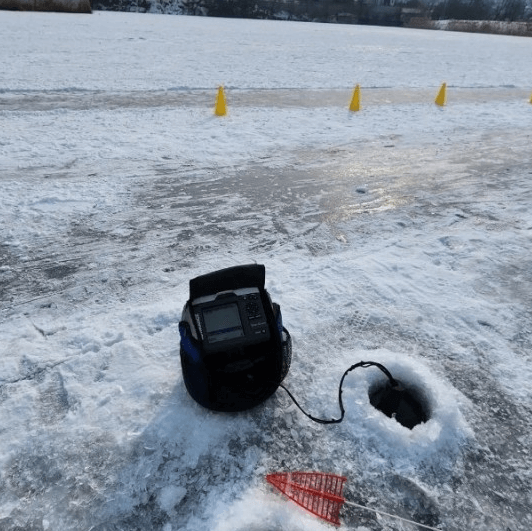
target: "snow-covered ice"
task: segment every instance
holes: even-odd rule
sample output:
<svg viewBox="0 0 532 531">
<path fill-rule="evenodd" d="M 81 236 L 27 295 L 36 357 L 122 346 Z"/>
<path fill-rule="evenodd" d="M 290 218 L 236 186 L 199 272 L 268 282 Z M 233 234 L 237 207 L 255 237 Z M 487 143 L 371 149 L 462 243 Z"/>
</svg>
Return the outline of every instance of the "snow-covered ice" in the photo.
<svg viewBox="0 0 532 531">
<path fill-rule="evenodd" d="M 0 526 L 2 530 L 217 530 L 321 530 L 329 527 L 271 491 L 263 476 L 272 471 L 321 470 L 347 476 L 346 499 L 445 530 L 529 530 L 532 526 L 531 391 L 532 205 L 530 38 L 386 28 L 97 12 L 91 15 L 0 12 L 0 431 Z M 280 306 L 294 342 L 294 361 L 285 383 L 310 413 L 327 418 L 338 416 L 337 385 L 344 370 L 359 360 L 379 361 L 423 394 L 431 419 L 409 431 L 371 406 L 367 393 L 384 377 L 374 368 L 351 372 L 344 385 L 345 420 L 339 425 L 321 426 L 304 417 L 281 390 L 258 408 L 239 414 L 212 413 L 195 404 L 185 391 L 180 370 L 178 325 L 190 278 L 222 267 L 251 262 L 265 263 L 267 288 Z M 416 528 L 410 524 L 347 506 L 342 512 L 343 528 L 359 531 Z M 222 118 L 212 115 L 217 86 L 225 85 L 229 114 Z M 355 83 L 362 86 L 362 111 L 352 114 L 346 109 Z M 442 81 L 448 83 L 448 105 L 441 109 L 432 103 Z"/>
</svg>

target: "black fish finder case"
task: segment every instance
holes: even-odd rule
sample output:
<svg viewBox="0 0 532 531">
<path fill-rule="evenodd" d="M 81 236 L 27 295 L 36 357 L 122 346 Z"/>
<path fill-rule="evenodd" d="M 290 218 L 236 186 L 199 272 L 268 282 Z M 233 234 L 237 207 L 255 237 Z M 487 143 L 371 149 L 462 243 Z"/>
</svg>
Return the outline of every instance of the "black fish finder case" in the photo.
<svg viewBox="0 0 532 531">
<path fill-rule="evenodd" d="M 194 278 L 190 282 L 190 297 L 184 308 L 179 328 L 181 338 L 180 351 L 183 376 L 186 387 L 193 399 L 206 408 L 218 411 L 242 411 L 256 406 L 273 394 L 286 375 L 291 364 L 291 337 L 283 326 L 279 304 L 274 304 L 265 288 L 265 266 L 256 264 L 228 268 Z"/>
</svg>

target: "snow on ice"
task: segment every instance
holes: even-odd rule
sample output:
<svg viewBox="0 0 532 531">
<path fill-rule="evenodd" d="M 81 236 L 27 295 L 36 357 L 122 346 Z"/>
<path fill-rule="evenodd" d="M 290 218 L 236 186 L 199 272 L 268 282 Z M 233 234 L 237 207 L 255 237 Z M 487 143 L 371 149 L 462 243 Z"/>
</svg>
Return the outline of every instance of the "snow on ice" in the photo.
<svg viewBox="0 0 532 531">
<path fill-rule="evenodd" d="M 274 493 L 263 478 L 272 471 L 319 470 L 346 475 L 346 499 L 445 530 L 529 530 L 532 525 L 531 399 L 532 205 L 530 40 L 525 38 L 389 28 L 109 13 L 86 15 L 0 12 L 2 75 L 0 79 L 0 527 L 4 530 L 162 530 L 320 530 L 328 526 Z M 285 383 L 310 413 L 327 418 L 338 416 L 337 386 L 344 369 L 360 360 L 379 361 L 421 393 L 430 413 L 429 421 L 409 430 L 370 406 L 368 393 L 384 376 L 372 368 L 352 372 L 344 384 L 345 421 L 335 426 L 316 425 L 301 414 L 281 389 L 260 407 L 240 414 L 212 413 L 195 404 L 185 391 L 180 370 L 178 325 L 190 278 L 222 267 L 257 261 L 266 265 L 267 288 L 280 306 L 294 342 L 294 361 Z M 345 530 L 415 529 L 415 525 L 347 507 L 341 515 Z M 222 119 L 212 115 L 216 88 L 225 85 L 230 114 Z M 362 86 L 362 111 L 349 114 L 347 104 L 356 82 Z M 432 102 L 442 81 L 448 83 L 448 105 L 440 110 Z"/>
</svg>

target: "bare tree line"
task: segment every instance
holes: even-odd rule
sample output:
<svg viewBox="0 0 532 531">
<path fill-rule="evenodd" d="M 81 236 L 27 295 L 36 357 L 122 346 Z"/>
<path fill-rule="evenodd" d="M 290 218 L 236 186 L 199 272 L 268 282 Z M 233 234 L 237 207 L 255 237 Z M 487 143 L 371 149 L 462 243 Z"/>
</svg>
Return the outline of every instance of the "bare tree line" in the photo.
<svg viewBox="0 0 532 531">
<path fill-rule="evenodd" d="M 496 2 L 488 0 L 441 0 L 429 5 L 421 0 L 329 0 L 0 0 L 0 9 L 80 12 L 89 14 L 93 9 L 104 10 L 150 12 L 242 18 L 282 19 L 402 26 L 496 33 L 507 33 L 519 35 L 532 35 L 532 5 L 525 0 L 500 0 Z M 490 22 L 494 21 L 521 22 L 505 28 Z M 433 21 L 452 21 L 443 25 Z"/>
</svg>

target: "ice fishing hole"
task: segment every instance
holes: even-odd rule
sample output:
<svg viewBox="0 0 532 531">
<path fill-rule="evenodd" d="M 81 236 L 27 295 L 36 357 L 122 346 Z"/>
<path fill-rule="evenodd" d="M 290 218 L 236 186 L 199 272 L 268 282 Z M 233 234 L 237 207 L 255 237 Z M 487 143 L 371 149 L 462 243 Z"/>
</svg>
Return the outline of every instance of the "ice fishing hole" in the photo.
<svg viewBox="0 0 532 531">
<path fill-rule="evenodd" d="M 382 381 L 371 387 L 369 391 L 369 397 L 371 405 L 389 417 L 394 419 L 402 425 L 410 429 L 429 420 L 430 416 L 429 408 L 426 400 L 420 390 L 412 386 L 400 382 L 393 388 L 389 381 Z"/>
</svg>

